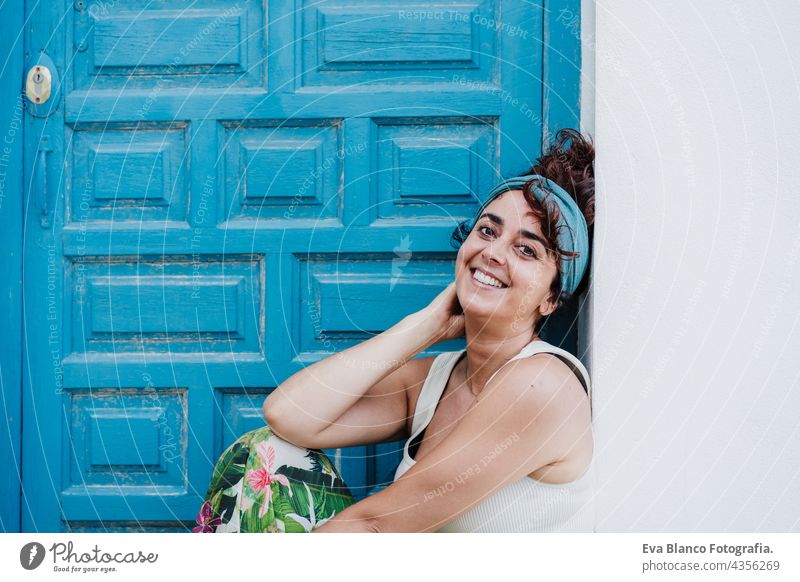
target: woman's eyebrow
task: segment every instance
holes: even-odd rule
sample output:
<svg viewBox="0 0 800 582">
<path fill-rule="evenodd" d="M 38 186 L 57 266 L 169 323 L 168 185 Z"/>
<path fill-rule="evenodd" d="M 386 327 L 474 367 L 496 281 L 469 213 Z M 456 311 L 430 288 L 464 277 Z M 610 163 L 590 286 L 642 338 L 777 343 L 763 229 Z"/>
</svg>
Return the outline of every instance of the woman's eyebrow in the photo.
<svg viewBox="0 0 800 582">
<path fill-rule="evenodd" d="M 549 249 L 548 243 L 541 237 L 536 234 L 532 232 L 527 230 L 522 229 L 518 232 L 524 237 L 538 242 L 543 245 L 544 249 Z M 485 217 L 502 227 L 504 223 L 503 220 L 500 216 L 490 213 L 484 213 L 478 218 L 480 219 Z"/>
</svg>

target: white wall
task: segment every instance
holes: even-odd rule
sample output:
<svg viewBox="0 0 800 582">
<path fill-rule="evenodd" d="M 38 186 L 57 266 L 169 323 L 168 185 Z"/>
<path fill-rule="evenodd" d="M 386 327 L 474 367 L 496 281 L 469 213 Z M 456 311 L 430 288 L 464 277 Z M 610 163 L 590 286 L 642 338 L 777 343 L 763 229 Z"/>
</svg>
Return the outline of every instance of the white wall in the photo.
<svg viewBox="0 0 800 582">
<path fill-rule="evenodd" d="M 596 0 L 596 85 L 594 118 L 597 155 L 597 213 L 590 333 L 599 477 L 597 531 L 800 531 L 800 242 L 800 5 L 794 0 L 717 0 L 660 2 L 637 0 Z"/>
</svg>

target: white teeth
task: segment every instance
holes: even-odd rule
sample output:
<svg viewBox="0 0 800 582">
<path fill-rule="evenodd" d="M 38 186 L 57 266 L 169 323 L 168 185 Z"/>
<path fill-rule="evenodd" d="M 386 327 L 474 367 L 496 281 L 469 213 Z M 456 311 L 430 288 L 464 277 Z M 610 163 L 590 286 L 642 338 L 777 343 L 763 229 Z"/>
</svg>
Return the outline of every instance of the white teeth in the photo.
<svg viewBox="0 0 800 582">
<path fill-rule="evenodd" d="M 473 277 L 477 280 L 481 282 L 498 288 L 502 288 L 506 287 L 503 283 L 496 279 L 476 269 L 473 274 Z"/>
</svg>

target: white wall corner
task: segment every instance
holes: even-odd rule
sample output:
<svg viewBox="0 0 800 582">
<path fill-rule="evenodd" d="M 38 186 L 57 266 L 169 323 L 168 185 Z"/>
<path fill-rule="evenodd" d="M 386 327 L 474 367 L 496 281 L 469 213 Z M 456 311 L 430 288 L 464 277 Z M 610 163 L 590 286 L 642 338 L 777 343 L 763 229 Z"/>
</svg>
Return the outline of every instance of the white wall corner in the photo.
<svg viewBox="0 0 800 582">
<path fill-rule="evenodd" d="M 581 63 L 580 86 L 580 130 L 585 134 L 594 135 L 595 111 L 595 62 L 594 58 L 595 50 L 594 44 L 595 38 L 595 0 L 581 0 Z M 590 284 L 586 293 L 579 299 L 580 305 L 578 323 L 578 353 L 591 375 L 592 361 L 592 349 L 591 341 L 593 325 L 592 292 L 591 273 L 589 273 Z"/>
</svg>

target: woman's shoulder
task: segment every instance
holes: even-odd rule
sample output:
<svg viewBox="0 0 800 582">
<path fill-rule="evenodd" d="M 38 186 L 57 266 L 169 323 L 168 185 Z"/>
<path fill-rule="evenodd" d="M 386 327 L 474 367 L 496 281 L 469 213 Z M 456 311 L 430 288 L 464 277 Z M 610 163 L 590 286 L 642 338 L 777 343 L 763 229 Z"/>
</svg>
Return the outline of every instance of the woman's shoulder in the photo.
<svg viewBox="0 0 800 582">
<path fill-rule="evenodd" d="M 589 397 L 572 362 L 566 363 L 561 355 L 545 351 L 541 351 L 518 359 L 509 363 L 496 378 L 496 382 L 505 384 L 506 388 L 514 393 L 514 398 L 538 410 L 538 414 L 557 415 L 570 418 L 570 424 L 574 423 L 579 430 L 585 429 L 584 420 L 591 423 L 591 405 Z"/>
<path fill-rule="evenodd" d="M 510 392 L 509 397 L 524 417 L 536 418 L 541 425 L 559 427 L 549 440 L 557 459 L 545 467 L 539 468 L 528 476 L 541 481 L 553 483 L 570 482 L 583 473 L 592 457 L 594 445 L 593 440 L 591 404 L 588 395 L 573 369 L 554 353 L 541 352 L 511 362 L 501 381 Z"/>
<path fill-rule="evenodd" d="M 562 348 L 540 339 L 537 339 L 529 344 L 524 351 L 531 357 L 539 356 L 539 360 L 556 361 L 562 362 L 565 366 L 553 366 L 561 369 L 564 374 L 570 371 L 574 374 L 587 392 L 589 392 L 590 384 L 590 379 L 588 371 L 579 358 L 570 352 Z"/>
<path fill-rule="evenodd" d="M 588 371 L 580 360 L 570 352 L 540 339 L 536 339 L 528 344 L 510 363 L 513 367 L 526 369 L 528 374 L 533 374 L 542 382 L 546 382 L 552 385 L 569 387 L 568 391 L 574 391 L 591 403 L 591 380 Z"/>
<path fill-rule="evenodd" d="M 576 358 L 568 359 L 561 353 L 543 351 L 534 354 L 529 357 L 521 359 L 518 363 L 525 371 L 522 376 L 529 375 L 535 385 L 544 386 L 546 392 L 557 392 L 559 397 L 589 402 L 589 396 L 588 387 L 583 384 L 588 381 L 588 375 L 582 365 L 579 370 L 575 365 Z"/>
<path fill-rule="evenodd" d="M 560 385 L 568 385 L 579 389 L 582 394 L 588 392 L 583 383 L 588 383 L 589 379 L 587 371 L 576 357 L 563 350 L 556 351 L 539 351 L 520 361 L 528 361 L 528 367 L 534 368 L 544 379 L 556 382 Z"/>
</svg>

